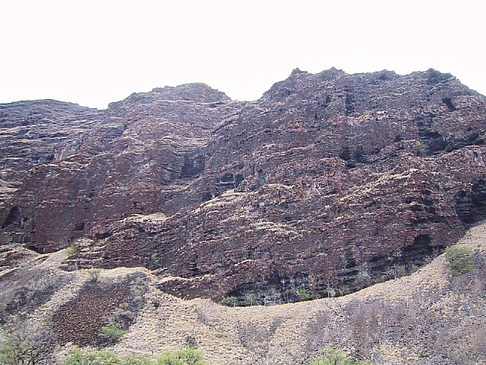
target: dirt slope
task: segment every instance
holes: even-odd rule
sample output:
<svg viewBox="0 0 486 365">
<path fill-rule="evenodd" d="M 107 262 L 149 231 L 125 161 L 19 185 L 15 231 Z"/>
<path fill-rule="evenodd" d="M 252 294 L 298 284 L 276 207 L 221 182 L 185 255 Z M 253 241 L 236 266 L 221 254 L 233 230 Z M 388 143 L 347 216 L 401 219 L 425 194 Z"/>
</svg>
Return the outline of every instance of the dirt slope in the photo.
<svg viewBox="0 0 486 365">
<path fill-rule="evenodd" d="M 8 305 L 13 302 L 18 303 L 16 309 L 31 329 L 47 326 L 54 328 L 53 341 L 60 343 L 73 342 L 72 332 L 79 335 L 81 344 L 97 344 L 97 332 L 110 316 L 117 315 L 124 307 L 120 303 L 127 302 L 127 293 L 143 286 L 130 306 L 139 308 L 129 324 L 129 331 L 113 349 L 120 352 L 152 354 L 189 344 L 197 344 L 205 353 L 211 365 L 273 364 L 302 364 L 321 349 L 327 347 L 343 348 L 358 357 L 371 359 L 377 364 L 484 364 L 486 360 L 486 243 L 486 223 L 471 228 L 459 243 L 474 248 L 475 269 L 458 277 L 453 277 L 444 254 L 411 275 L 372 286 L 352 294 L 341 297 L 265 307 L 225 307 L 205 299 L 182 300 L 157 290 L 159 279 L 142 268 L 120 268 L 97 271 L 81 270 L 66 272 L 61 269 L 68 256 L 67 250 L 41 255 L 26 252 L 19 266 L 13 270 L 4 266 L 0 274 L 0 302 L 3 306 L 4 321 L 19 321 L 18 317 L 9 317 Z M 2 257 L 16 253 L 20 258 L 23 250 L 17 246 L 3 246 Z M 19 293 L 23 293 L 31 301 L 19 300 Z M 95 314 L 102 311 L 104 316 Z"/>
</svg>

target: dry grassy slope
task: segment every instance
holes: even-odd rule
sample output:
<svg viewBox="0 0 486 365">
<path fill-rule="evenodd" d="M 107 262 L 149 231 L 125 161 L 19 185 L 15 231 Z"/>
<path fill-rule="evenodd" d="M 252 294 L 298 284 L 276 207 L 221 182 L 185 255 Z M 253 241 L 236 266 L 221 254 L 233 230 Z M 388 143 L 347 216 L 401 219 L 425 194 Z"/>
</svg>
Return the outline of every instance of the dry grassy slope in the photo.
<svg viewBox="0 0 486 365">
<path fill-rule="evenodd" d="M 455 278 L 451 275 L 446 258 L 442 255 L 413 275 L 375 285 L 359 292 L 343 297 L 267 307 L 227 308 L 202 299 L 187 301 L 177 299 L 152 291 L 153 299 L 161 302 L 160 308 L 146 307 L 128 335 L 116 346 L 116 350 L 154 353 L 173 347 L 181 346 L 187 336 L 194 336 L 212 364 L 298 364 L 323 347 L 337 347 L 347 349 L 359 356 L 371 358 L 378 364 L 486 364 L 486 293 L 484 282 L 486 271 L 486 223 L 471 229 L 460 243 L 469 245 L 476 250 L 476 269 L 471 273 Z"/>
<path fill-rule="evenodd" d="M 258 364 L 301 364 L 324 347 L 335 347 L 347 350 L 357 356 L 370 358 L 377 364 L 486 364 L 486 226 L 485 222 L 471 229 L 459 243 L 475 248 L 476 269 L 460 277 L 453 277 L 443 254 L 412 275 L 382 283 L 343 297 L 267 307 L 260 306 L 235 308 L 224 307 L 205 299 L 182 300 L 156 290 L 156 278 L 146 270 L 120 268 L 102 271 L 98 279 L 100 283 L 119 282 L 134 272 L 143 272 L 150 278 L 149 291 L 145 294 L 147 301 L 129 332 L 115 347 L 115 351 L 150 354 L 184 346 L 190 338 L 195 339 L 211 364 L 217 365 Z M 26 309 L 29 327 L 42 326 L 62 304 L 76 298 L 83 284 L 92 279 L 87 270 L 68 272 L 59 269 L 69 254 L 65 250 L 47 255 L 26 255 L 26 261 L 13 271 L 6 268 L 0 272 L 0 303 L 5 303 L 15 288 L 30 286 L 31 281 L 40 279 L 60 282 L 58 291 L 36 309 Z M 17 247 L 11 250 L 24 250 Z"/>
</svg>

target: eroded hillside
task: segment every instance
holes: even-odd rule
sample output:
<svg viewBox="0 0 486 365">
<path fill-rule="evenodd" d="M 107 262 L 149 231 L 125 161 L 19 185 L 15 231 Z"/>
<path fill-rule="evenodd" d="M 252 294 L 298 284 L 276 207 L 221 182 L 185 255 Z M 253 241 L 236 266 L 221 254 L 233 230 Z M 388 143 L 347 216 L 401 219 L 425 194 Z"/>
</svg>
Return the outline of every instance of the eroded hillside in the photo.
<svg viewBox="0 0 486 365">
<path fill-rule="evenodd" d="M 101 327 L 114 322 L 129 330 L 114 347 L 115 352 L 143 354 L 152 356 L 165 350 L 191 345 L 200 347 L 210 365 L 287 364 L 304 364 L 321 349 L 330 347 L 344 349 L 357 358 L 371 359 L 374 364 L 398 365 L 451 364 L 484 364 L 486 360 L 486 280 L 486 223 L 471 229 L 458 244 L 471 248 L 473 267 L 466 273 L 454 277 L 448 258 L 443 254 L 413 274 L 378 284 L 349 295 L 274 306 L 226 307 L 206 299 L 183 300 L 159 290 L 159 279 L 145 268 L 119 268 L 96 271 L 85 269 L 67 272 L 62 268 L 73 252 L 65 249 L 49 254 L 37 254 L 13 244 L 3 246 L 2 259 L 8 254 L 20 256 L 26 255 L 17 268 L 0 270 L 0 301 L 2 305 L 2 328 L 13 321 L 17 324 L 22 320 L 31 333 L 47 328 L 44 336 L 58 353 L 58 361 L 62 362 L 63 350 L 75 344 L 82 346 L 113 346 L 100 335 Z M 54 344 L 68 345 L 59 349 Z"/>
</svg>

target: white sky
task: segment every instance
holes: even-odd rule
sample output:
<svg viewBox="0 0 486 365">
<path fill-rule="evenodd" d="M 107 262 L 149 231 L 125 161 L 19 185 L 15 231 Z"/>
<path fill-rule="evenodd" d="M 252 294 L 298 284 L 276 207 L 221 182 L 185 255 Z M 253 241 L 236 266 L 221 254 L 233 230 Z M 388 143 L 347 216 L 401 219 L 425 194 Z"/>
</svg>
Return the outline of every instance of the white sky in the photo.
<svg viewBox="0 0 486 365">
<path fill-rule="evenodd" d="M 203 82 L 226 93 L 236 100 L 255 100 L 274 83 L 286 78 L 295 67 L 310 72 L 319 72 L 334 66 L 349 73 L 375 71 L 387 69 L 403 74 L 432 67 L 442 72 L 450 72 L 471 88 L 486 95 L 486 1 L 412 0 L 404 1 L 392 0 L 274 1 L 230 0 L 220 1 L 78 0 L 0 0 L 0 102 L 44 98 L 75 102 L 82 105 L 103 108 L 110 102 L 122 99 L 134 92 L 147 91 L 153 88 L 190 82 Z"/>
</svg>

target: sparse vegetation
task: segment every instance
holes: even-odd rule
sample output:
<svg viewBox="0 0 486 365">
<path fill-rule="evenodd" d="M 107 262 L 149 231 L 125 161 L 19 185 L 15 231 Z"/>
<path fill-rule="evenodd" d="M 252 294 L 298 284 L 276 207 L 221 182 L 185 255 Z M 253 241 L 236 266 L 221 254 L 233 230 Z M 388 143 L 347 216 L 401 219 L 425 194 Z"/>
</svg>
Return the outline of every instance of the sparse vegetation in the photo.
<svg viewBox="0 0 486 365">
<path fill-rule="evenodd" d="M 403 265 L 393 264 L 386 270 L 385 275 L 388 278 L 392 279 L 396 279 L 403 276 L 407 274 L 407 271 L 405 266 Z"/>
<path fill-rule="evenodd" d="M 312 299 L 312 297 L 311 293 L 308 289 L 300 288 L 296 290 L 296 295 L 299 301 L 306 301 Z"/>
<path fill-rule="evenodd" d="M 47 344 L 47 335 L 44 333 L 41 334 L 31 329 L 30 331 L 24 330 L 20 330 L 12 331 L 8 337 L 2 338 L 0 340 L 0 364 L 5 365 L 34 365 L 44 363 L 50 356 L 50 350 Z"/>
<path fill-rule="evenodd" d="M 447 247 L 445 251 L 453 276 L 459 276 L 470 271 L 474 268 L 474 262 L 472 259 L 473 252 L 472 248 L 465 246 L 457 245 Z"/>
<path fill-rule="evenodd" d="M 88 351 L 76 347 L 70 351 L 64 362 L 64 365 L 154 365 L 156 364 L 150 357 L 136 355 L 120 356 L 110 351 Z"/>
<path fill-rule="evenodd" d="M 337 295 L 335 294 L 337 294 L 335 289 L 331 287 L 329 287 L 325 289 L 325 294 L 326 292 L 327 297 L 333 297 Z"/>
<path fill-rule="evenodd" d="M 112 325 L 108 325 L 110 326 L 103 326 L 101 330 L 101 334 L 106 337 L 112 342 L 116 342 L 127 333 L 127 331 L 119 328 L 119 327 Z"/>
<path fill-rule="evenodd" d="M 154 269 L 157 269 L 162 267 L 162 259 L 157 253 L 153 253 L 151 256 L 151 258 L 152 264 Z"/>
<path fill-rule="evenodd" d="M 204 360 L 204 355 L 202 351 L 195 348 L 188 347 L 186 348 L 164 352 L 157 360 L 157 365 L 208 365 Z"/>
<path fill-rule="evenodd" d="M 110 351 L 89 351 L 75 347 L 70 352 L 64 361 L 64 365 L 208 365 L 205 361 L 203 352 L 194 348 L 186 348 L 163 352 L 156 360 L 146 356 L 136 355 L 122 356 Z"/>
<path fill-rule="evenodd" d="M 228 306 L 232 306 L 232 307 L 236 306 L 237 298 L 234 296 L 230 296 L 222 299 L 222 304 Z"/>
<path fill-rule="evenodd" d="M 88 270 L 88 273 L 92 279 L 92 280 L 96 281 L 98 278 L 101 272 L 101 269 L 95 268 L 93 268 Z"/>
<path fill-rule="evenodd" d="M 354 284 L 361 288 L 368 286 L 372 284 L 372 279 L 369 273 L 365 271 L 359 271 L 357 275 L 356 276 Z"/>
<path fill-rule="evenodd" d="M 39 271 L 34 275 L 17 287 L 15 288 L 14 293 L 5 300 L 0 303 L 0 324 L 4 324 L 10 316 L 20 316 L 20 318 L 25 318 L 29 313 L 31 311 L 48 301 L 56 290 L 65 283 L 64 278 L 60 278 L 55 280 L 51 280 L 40 274 L 43 272 Z"/>
<path fill-rule="evenodd" d="M 340 285 L 338 289 L 338 294 L 342 296 L 349 294 L 351 291 L 351 287 L 350 289 L 349 285 Z"/>
<path fill-rule="evenodd" d="M 66 249 L 67 254 L 70 256 L 71 256 L 77 253 L 78 249 L 76 245 L 72 244 L 74 245 L 72 245 Z"/>
<path fill-rule="evenodd" d="M 333 348 L 328 348 L 323 350 L 320 356 L 310 360 L 310 365 L 371 365 L 371 363 L 367 361 L 356 360 L 349 357 L 348 355 L 341 351 Z"/>
<path fill-rule="evenodd" d="M 245 295 L 244 301 L 247 306 L 253 306 L 256 302 L 257 297 L 256 294 L 252 293 L 250 293 Z"/>
<path fill-rule="evenodd" d="M 146 301 L 144 297 L 147 289 L 145 280 L 147 279 L 143 276 L 132 276 L 128 282 L 129 284 L 129 294 L 127 299 L 118 306 L 112 313 L 108 320 L 111 325 L 122 330 L 127 330 L 134 321 L 142 307 L 143 307 Z M 159 306 L 161 302 L 157 302 Z"/>
</svg>

